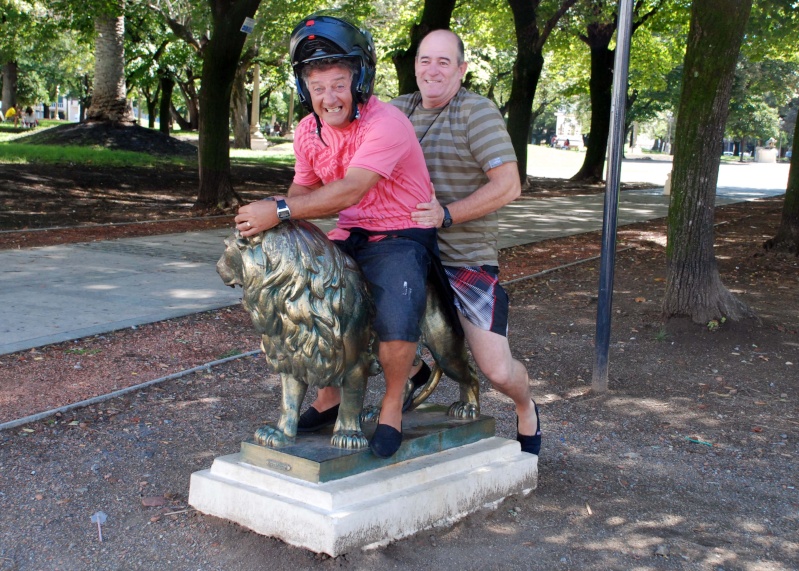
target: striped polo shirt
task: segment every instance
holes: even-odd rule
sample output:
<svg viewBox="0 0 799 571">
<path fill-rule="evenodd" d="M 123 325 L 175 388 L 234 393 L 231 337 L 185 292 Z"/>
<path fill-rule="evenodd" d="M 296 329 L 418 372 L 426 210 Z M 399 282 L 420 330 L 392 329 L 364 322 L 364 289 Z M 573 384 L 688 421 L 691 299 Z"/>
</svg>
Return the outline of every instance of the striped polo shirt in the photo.
<svg viewBox="0 0 799 571">
<path fill-rule="evenodd" d="M 437 199 L 443 205 L 465 198 L 489 181 L 486 172 L 505 163 L 517 161 L 503 118 L 494 104 L 490 100 L 461 88 L 455 96 L 446 106 L 436 109 L 423 109 L 419 92 L 398 97 L 392 101 L 411 121 L 422 147 Z M 498 216 L 495 211 L 479 219 L 455 224 L 448 229 L 440 228 L 438 236 L 442 262 L 450 266 L 498 265 L 497 252 Z"/>
</svg>

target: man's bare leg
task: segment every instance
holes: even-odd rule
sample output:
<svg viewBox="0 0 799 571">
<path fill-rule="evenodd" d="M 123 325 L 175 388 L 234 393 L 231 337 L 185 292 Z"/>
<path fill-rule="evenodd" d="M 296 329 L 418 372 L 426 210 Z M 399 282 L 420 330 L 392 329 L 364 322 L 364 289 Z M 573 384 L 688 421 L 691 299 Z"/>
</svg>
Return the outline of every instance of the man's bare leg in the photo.
<svg viewBox="0 0 799 571">
<path fill-rule="evenodd" d="M 337 405 L 340 404 L 341 398 L 340 388 L 336 387 L 319 388 L 315 401 L 311 405 L 319 412 L 324 412 Z"/>
<path fill-rule="evenodd" d="M 387 387 L 381 408 L 380 423 L 389 425 L 400 431 L 401 423 L 401 412 L 404 389 L 415 358 L 417 343 L 402 341 L 380 342 L 379 349 L 379 359 L 384 372 Z M 340 390 L 336 387 L 327 387 L 319 389 L 317 396 L 312 405 L 318 412 L 324 412 L 339 404 L 341 399 Z"/>
<path fill-rule="evenodd" d="M 404 389 L 411 370 L 416 353 L 417 343 L 404 341 L 388 341 L 379 343 L 379 358 L 383 369 L 386 382 L 386 392 L 382 402 L 379 423 L 387 425 L 401 431 L 402 409 Z"/>
<path fill-rule="evenodd" d="M 459 312 L 460 319 L 470 349 L 478 367 L 488 379 L 494 388 L 513 400 L 519 420 L 518 427 L 518 432 L 523 435 L 535 435 L 537 427 L 537 418 L 531 396 L 527 371 L 523 364 L 512 358 L 508 339 L 502 335 L 481 329 L 474 325 Z"/>
</svg>

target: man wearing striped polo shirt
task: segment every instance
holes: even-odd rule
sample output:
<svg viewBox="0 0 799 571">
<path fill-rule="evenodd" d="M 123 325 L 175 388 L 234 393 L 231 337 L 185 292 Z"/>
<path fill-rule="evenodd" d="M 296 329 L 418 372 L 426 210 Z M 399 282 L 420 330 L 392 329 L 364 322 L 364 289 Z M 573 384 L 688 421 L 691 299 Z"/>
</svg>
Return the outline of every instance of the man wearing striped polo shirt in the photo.
<svg viewBox="0 0 799 571">
<path fill-rule="evenodd" d="M 497 243 L 498 227 L 497 210 L 520 196 L 520 186 L 516 157 L 502 117 L 492 101 L 463 89 L 461 83 L 466 70 L 463 44 L 458 36 L 447 30 L 436 30 L 427 35 L 420 44 L 415 61 L 415 73 L 419 91 L 391 101 L 411 120 L 423 150 L 436 194 L 430 202 L 420 204 L 412 215 L 413 221 L 423 226 L 439 228 L 438 237 L 441 258 L 455 294 L 455 301 L 475 362 L 494 387 L 514 401 L 518 418 L 517 437 L 523 451 L 538 455 L 541 443 L 541 433 L 537 407 L 531 399 L 527 369 L 512 357 L 507 337 L 508 319 L 508 296 L 499 284 Z"/>
</svg>

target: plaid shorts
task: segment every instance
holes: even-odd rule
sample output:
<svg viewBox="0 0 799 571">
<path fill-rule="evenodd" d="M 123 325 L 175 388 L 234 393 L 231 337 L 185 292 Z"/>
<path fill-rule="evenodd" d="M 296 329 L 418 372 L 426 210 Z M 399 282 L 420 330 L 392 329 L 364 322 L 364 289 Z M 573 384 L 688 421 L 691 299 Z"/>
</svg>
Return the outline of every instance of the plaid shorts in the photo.
<svg viewBox="0 0 799 571">
<path fill-rule="evenodd" d="M 445 271 L 454 292 L 454 301 L 457 308 L 471 323 L 481 329 L 507 336 L 509 300 L 506 292 L 499 283 L 498 276 L 499 272 L 497 266 L 480 266 L 458 267 L 444 266 Z"/>
</svg>

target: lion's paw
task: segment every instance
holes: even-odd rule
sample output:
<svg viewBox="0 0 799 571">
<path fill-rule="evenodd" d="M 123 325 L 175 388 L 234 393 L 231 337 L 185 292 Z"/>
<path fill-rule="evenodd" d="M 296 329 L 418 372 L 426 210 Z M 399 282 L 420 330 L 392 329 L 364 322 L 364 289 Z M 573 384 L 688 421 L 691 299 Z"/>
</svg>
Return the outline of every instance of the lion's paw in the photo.
<svg viewBox="0 0 799 571">
<path fill-rule="evenodd" d="M 294 443 L 294 439 L 285 435 L 285 433 L 276 428 L 269 425 L 265 425 L 257 429 L 254 434 L 254 437 L 257 442 L 262 445 L 273 448 L 280 448 Z"/>
<path fill-rule="evenodd" d="M 363 432 L 342 431 L 335 433 L 331 439 L 331 444 L 333 447 L 350 450 L 356 450 L 368 447 L 368 441 Z"/>
<path fill-rule="evenodd" d="M 360 418 L 361 423 L 374 423 L 378 421 L 381 408 L 377 406 L 368 406 L 364 407 L 361 413 Z"/>
<path fill-rule="evenodd" d="M 460 401 L 455 401 L 449 408 L 447 414 L 449 416 L 464 420 L 473 420 L 479 418 L 479 407 L 472 403 Z"/>
</svg>

